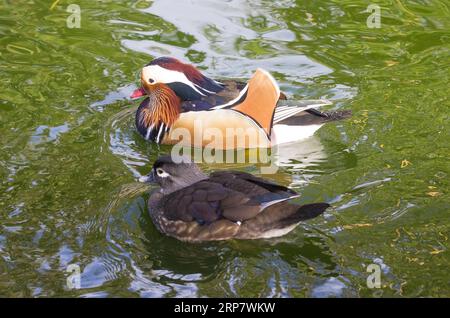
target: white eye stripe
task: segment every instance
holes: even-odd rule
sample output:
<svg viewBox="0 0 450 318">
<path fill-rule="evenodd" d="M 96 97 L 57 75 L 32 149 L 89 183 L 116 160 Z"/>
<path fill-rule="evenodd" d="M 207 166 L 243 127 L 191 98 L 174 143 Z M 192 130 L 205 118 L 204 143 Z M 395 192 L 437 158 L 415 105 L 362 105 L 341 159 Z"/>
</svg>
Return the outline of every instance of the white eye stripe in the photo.
<svg viewBox="0 0 450 318">
<path fill-rule="evenodd" d="M 158 65 L 150 65 L 142 68 L 142 74 L 144 79 L 152 79 L 156 82 L 165 83 L 181 82 L 189 86 L 198 93 L 203 96 L 207 95 L 203 93 L 196 87 L 196 85 L 189 80 L 183 72 L 176 71 L 163 68 Z"/>
</svg>

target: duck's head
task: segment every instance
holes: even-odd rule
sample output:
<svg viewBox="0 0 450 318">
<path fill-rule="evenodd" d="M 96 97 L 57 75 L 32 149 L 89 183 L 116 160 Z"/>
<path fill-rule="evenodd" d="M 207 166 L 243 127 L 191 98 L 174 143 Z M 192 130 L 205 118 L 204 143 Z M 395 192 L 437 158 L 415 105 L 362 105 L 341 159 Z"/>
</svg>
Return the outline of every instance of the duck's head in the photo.
<svg viewBox="0 0 450 318">
<path fill-rule="evenodd" d="M 223 85 L 205 76 L 196 68 L 192 65 L 183 63 L 175 58 L 169 57 L 160 57 L 153 60 L 142 69 L 141 74 L 141 81 L 142 87 L 136 90 L 131 96 L 132 99 L 141 97 L 147 94 L 145 87 L 148 85 L 161 83 L 166 85 L 173 90 L 178 97 L 183 101 L 198 100 L 205 96 L 217 93 L 223 89 Z"/>
<path fill-rule="evenodd" d="M 182 157 L 176 162 L 169 156 L 160 156 L 155 162 L 151 171 L 148 175 L 144 176 L 139 179 L 140 182 L 146 182 L 158 184 L 161 188 L 161 193 L 167 194 L 191 185 L 196 182 L 206 179 L 207 177 L 199 168 L 196 164 L 191 162 L 187 157 Z"/>
</svg>

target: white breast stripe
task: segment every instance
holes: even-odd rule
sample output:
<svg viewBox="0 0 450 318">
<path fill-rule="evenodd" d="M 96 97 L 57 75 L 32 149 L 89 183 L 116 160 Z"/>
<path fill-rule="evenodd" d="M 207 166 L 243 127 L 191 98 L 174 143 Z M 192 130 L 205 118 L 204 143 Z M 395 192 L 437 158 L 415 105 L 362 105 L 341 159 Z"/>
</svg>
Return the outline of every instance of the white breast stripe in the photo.
<svg viewBox="0 0 450 318">
<path fill-rule="evenodd" d="M 150 135 L 152 130 L 153 130 L 154 124 L 152 124 L 147 130 L 146 136 L 145 139 L 148 140 L 149 140 Z"/>
<path fill-rule="evenodd" d="M 163 130 L 163 128 L 165 125 L 166 124 L 162 123 L 159 129 L 159 130 L 156 140 L 157 143 L 160 143 L 160 140 L 161 134 Z"/>
</svg>

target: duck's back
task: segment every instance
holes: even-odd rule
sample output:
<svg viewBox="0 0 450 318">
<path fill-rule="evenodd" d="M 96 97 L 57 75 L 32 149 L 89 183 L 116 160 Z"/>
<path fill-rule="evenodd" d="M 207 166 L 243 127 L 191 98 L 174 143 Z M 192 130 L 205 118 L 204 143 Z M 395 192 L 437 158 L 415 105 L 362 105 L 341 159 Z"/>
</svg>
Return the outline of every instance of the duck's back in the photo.
<svg viewBox="0 0 450 318">
<path fill-rule="evenodd" d="M 218 183 L 233 190 L 252 196 L 261 196 L 270 194 L 279 197 L 285 197 L 285 198 L 297 196 L 296 192 L 286 187 L 265 179 L 260 178 L 248 173 L 239 171 L 216 171 L 216 172 L 211 173 L 209 180 L 213 182 Z"/>
<path fill-rule="evenodd" d="M 245 87 L 246 83 L 233 80 L 225 80 L 221 82 L 223 89 L 215 94 L 210 94 L 202 97 L 196 100 L 187 100 L 182 102 L 181 107 L 183 112 L 208 110 L 212 108 L 217 106 L 226 104 L 232 101 L 237 98 Z"/>
</svg>

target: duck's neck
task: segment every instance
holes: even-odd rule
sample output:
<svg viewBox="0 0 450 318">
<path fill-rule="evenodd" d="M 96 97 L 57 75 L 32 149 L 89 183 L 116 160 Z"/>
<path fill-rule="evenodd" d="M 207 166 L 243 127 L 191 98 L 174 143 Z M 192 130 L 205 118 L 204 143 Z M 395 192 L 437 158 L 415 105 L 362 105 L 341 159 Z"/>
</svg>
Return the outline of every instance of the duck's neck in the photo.
<svg viewBox="0 0 450 318">
<path fill-rule="evenodd" d="M 139 107 L 136 116 L 136 124 L 139 131 L 146 139 L 153 140 L 159 143 L 179 116 L 181 111 L 181 104 L 180 99 L 170 88 L 163 84 L 155 84 L 149 91 L 149 97 L 144 100 Z"/>
</svg>

